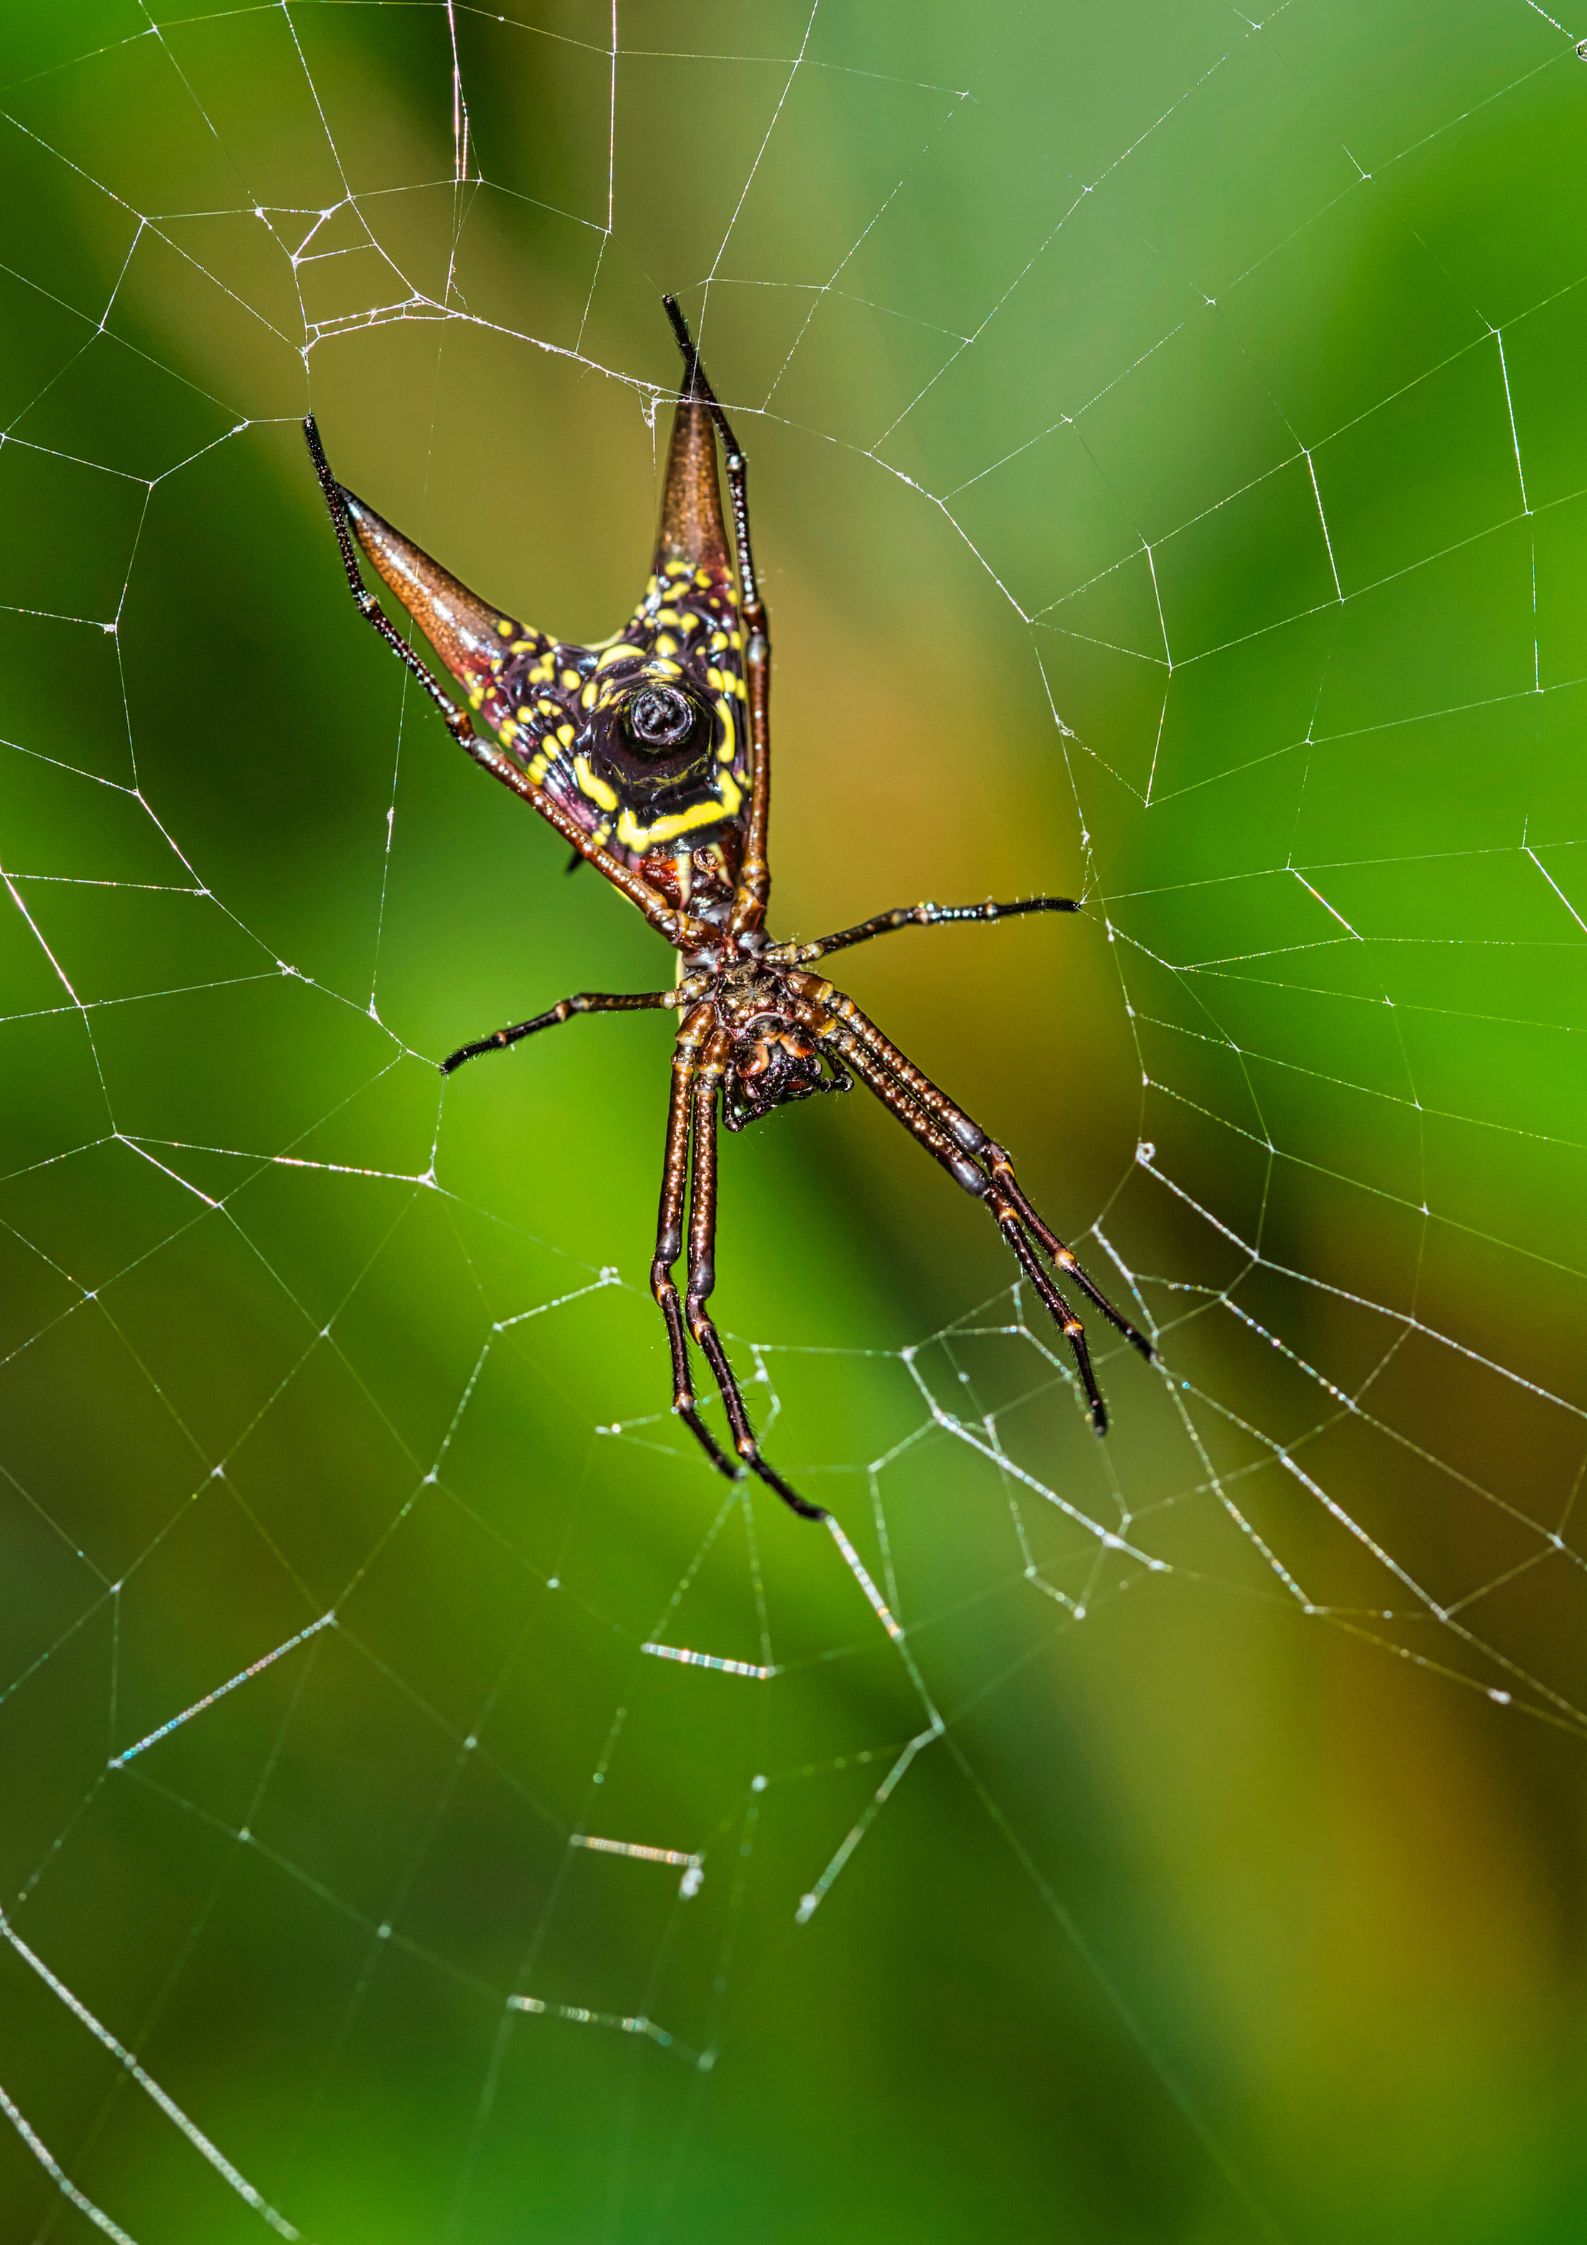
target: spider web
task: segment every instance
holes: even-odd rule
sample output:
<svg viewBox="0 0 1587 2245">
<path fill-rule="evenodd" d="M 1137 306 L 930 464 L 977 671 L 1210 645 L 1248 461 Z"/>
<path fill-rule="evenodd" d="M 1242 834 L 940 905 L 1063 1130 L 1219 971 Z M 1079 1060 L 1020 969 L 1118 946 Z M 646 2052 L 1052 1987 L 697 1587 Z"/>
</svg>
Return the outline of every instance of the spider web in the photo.
<svg viewBox="0 0 1587 2245">
<path fill-rule="evenodd" d="M 1517 2043 L 1555 2096 L 1573 2061 L 1546 1883 L 1575 1876 L 1559 1808 L 1587 1721 L 1580 1545 L 1583 847 L 1580 119 L 1587 83 L 1572 29 L 1533 4 L 1045 12 L 840 6 L 104 5 L 7 29 L 3 438 L 5 1237 L 1 2202 L 17 2239 L 669 2237 L 758 2234 L 1026 2234 L 1246 2236 L 1397 2234 L 1430 2197 L 1361 2082 L 1443 2139 L 1442 2235 L 1539 2234 L 1568 2189 L 1506 2071 Z M 297 430 L 312 405 L 339 473 L 481 589 L 570 634 L 610 628 L 644 565 L 671 371 L 658 292 L 678 289 L 749 445 L 778 636 L 778 926 L 804 935 L 894 902 L 1071 887 L 1083 920 L 897 938 L 845 977 L 887 1028 L 1020 1150 L 1030 1186 L 1162 1356 L 1098 1347 L 1114 1432 L 1091 1441 L 1066 1357 L 981 1219 L 849 1099 L 729 1146 L 720 1307 L 772 1458 L 834 1514 L 829 1534 L 714 1482 L 674 1428 L 646 1271 L 665 1075 L 655 1025 L 592 1024 L 438 1084 L 439 1053 L 574 989 L 650 986 L 654 942 L 460 761 L 349 608 Z"/>
</svg>

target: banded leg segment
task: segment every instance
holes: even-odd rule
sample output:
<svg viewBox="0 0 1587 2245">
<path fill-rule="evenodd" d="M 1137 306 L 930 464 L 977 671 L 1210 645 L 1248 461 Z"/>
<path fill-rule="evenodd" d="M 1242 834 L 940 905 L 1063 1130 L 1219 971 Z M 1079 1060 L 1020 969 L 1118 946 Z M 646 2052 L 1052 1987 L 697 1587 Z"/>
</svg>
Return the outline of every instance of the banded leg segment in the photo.
<svg viewBox="0 0 1587 2245">
<path fill-rule="evenodd" d="M 1026 899 L 946 906 L 927 901 L 876 914 L 861 922 L 801 945 L 775 945 L 767 955 L 776 964 L 805 966 L 825 956 L 911 925 L 932 926 L 953 923 L 988 922 L 1040 912 L 1077 912 L 1082 908 L 1077 900 L 1063 897 L 1039 896 Z"/>
<path fill-rule="evenodd" d="M 762 1456 L 739 1385 L 707 1305 L 715 1283 L 714 1249 L 716 1228 L 718 1127 L 721 1086 L 731 1048 L 726 1031 L 718 1031 L 709 1044 L 693 1081 L 692 1164 L 686 1302 L 687 1329 L 705 1357 L 720 1392 L 737 1456 L 801 1518 L 826 1519 L 826 1511 L 800 1496 Z"/>
<path fill-rule="evenodd" d="M 988 1199 L 1001 1233 L 1031 1283 L 1062 1332 L 1075 1359 L 1077 1370 L 1087 1397 L 1092 1426 L 1099 1436 L 1107 1431 L 1108 1420 L 1107 1409 L 1094 1372 L 1083 1324 L 1044 1266 L 1010 1204 L 994 1191 Z"/>
<path fill-rule="evenodd" d="M 1011 1158 L 1000 1145 L 988 1138 L 981 1151 L 985 1162 L 1021 1219 L 1055 1263 L 1148 1363 L 1155 1359 L 1154 1345 L 1130 1322 L 1121 1315 L 1060 1237 L 1052 1230 L 1026 1194 L 1015 1173 Z"/>
<path fill-rule="evenodd" d="M 579 993 L 565 998 L 539 1015 L 458 1048 L 440 1063 L 440 1073 L 450 1074 L 461 1065 L 488 1052 L 504 1049 L 527 1037 L 549 1027 L 561 1024 L 574 1016 L 594 1012 L 618 1012 L 678 1007 L 682 1002 L 679 992 L 675 989 L 648 993 Z"/>
<path fill-rule="evenodd" d="M 655 1250 L 650 1273 L 652 1294 L 663 1312 L 669 1344 L 673 1382 L 673 1408 L 699 1442 L 713 1464 L 729 1479 L 739 1479 L 742 1469 L 728 1457 L 698 1414 L 691 1380 L 684 1314 L 672 1272 L 683 1250 L 683 1214 L 688 1191 L 692 1093 L 701 1050 L 712 1028 L 709 1007 L 697 1007 L 681 1025 L 674 1054 Z"/>
<path fill-rule="evenodd" d="M 1037 1210 L 1018 1179 L 1010 1156 L 974 1119 L 922 1072 L 850 998 L 825 980 L 796 973 L 788 977 L 799 994 L 818 1009 L 837 1016 L 890 1074 L 904 1084 L 919 1104 L 965 1152 L 974 1156 L 995 1179 L 1014 1209 L 1058 1267 L 1116 1329 L 1149 1362 L 1155 1357 L 1152 1344 L 1115 1306 L 1091 1278 L 1073 1252 Z"/>
<path fill-rule="evenodd" d="M 330 470 L 314 417 L 308 416 L 303 423 L 305 439 L 338 542 L 339 551 L 350 592 L 361 614 L 430 697 L 455 740 L 475 759 L 490 764 L 490 745 L 475 729 L 468 713 L 459 705 L 394 626 L 364 582 L 349 521 L 347 496 Z"/>
<path fill-rule="evenodd" d="M 1093 1367 L 1084 1326 L 1058 1284 L 1043 1266 L 1027 1227 L 1023 1208 L 968 1148 L 961 1133 L 952 1133 L 924 1106 L 912 1084 L 884 1060 L 845 1017 L 809 1006 L 808 1026 L 835 1044 L 846 1062 L 887 1109 L 972 1197 L 983 1200 L 1011 1252 L 1064 1336 L 1072 1354 L 1095 1432 L 1106 1433 L 1107 1411 Z M 1066 1249 L 1067 1260 L 1061 1267 L 1101 1299 Z M 1045 1225 L 1038 1235 L 1044 1248 L 1052 1236 Z M 1124 1324 L 1109 1305 L 1104 1304 L 1115 1323 Z"/>
</svg>

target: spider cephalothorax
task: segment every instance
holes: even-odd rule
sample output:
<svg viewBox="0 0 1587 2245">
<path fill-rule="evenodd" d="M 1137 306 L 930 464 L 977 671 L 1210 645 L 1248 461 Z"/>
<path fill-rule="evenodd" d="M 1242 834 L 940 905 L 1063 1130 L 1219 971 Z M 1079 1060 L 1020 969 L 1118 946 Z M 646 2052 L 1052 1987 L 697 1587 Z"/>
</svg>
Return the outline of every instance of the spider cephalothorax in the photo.
<svg viewBox="0 0 1587 2245">
<path fill-rule="evenodd" d="M 824 1091 L 847 1091 L 851 1077 L 837 1050 L 805 1022 L 800 1003 L 785 976 L 766 967 L 760 958 L 749 958 L 712 977 L 700 977 L 702 1000 L 711 1005 L 726 1040 L 723 1082 L 723 1119 L 729 1130 L 737 1130 L 777 1108 Z"/>
<path fill-rule="evenodd" d="M 968 1193 L 986 1204 L 1020 1268 L 1066 1337 L 1097 1433 L 1107 1423 L 1083 1328 L 1058 1280 L 1069 1282 L 1145 1357 L 1151 1345 L 1111 1304 L 1025 1194 L 1007 1154 L 838 989 L 808 969 L 826 955 L 901 928 L 1077 908 L 1068 898 L 900 907 L 808 943 L 775 943 L 767 936 L 770 640 L 750 543 L 746 464 L 675 303 L 664 299 L 686 362 L 665 474 L 659 536 L 645 596 L 621 632 L 594 648 L 551 639 L 483 601 L 332 477 L 312 419 L 305 431 L 360 609 L 429 693 L 459 744 L 528 803 L 637 907 L 679 955 L 678 980 L 664 992 L 579 994 L 451 1053 L 442 1072 L 584 1012 L 671 1009 L 678 1012 L 652 1288 L 666 1320 L 676 1410 L 723 1473 L 754 1472 L 802 1516 L 821 1517 L 763 1458 L 708 1303 L 714 1284 L 718 1125 L 736 1130 L 784 1105 L 860 1081 Z M 398 633 L 361 578 L 359 548 L 434 647 L 464 696 L 459 702 Z M 689 1341 L 704 1355 L 723 1401 L 731 1447 L 724 1447 L 699 1414 L 690 1371 Z M 718 437 L 733 510 L 730 543 L 717 475 Z M 684 1296 L 672 1274 L 687 1252 Z"/>
</svg>

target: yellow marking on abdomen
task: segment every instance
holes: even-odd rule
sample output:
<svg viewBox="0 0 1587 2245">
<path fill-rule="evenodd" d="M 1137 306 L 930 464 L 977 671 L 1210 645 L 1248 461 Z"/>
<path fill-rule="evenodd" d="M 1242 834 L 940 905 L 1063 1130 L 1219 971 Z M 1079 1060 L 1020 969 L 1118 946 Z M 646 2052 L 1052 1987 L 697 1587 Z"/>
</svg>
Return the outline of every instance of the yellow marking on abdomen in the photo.
<svg viewBox="0 0 1587 2245">
<path fill-rule="evenodd" d="M 704 825 L 733 819 L 742 803 L 742 791 L 730 773 L 723 773 L 721 800 L 705 799 L 677 812 L 665 814 L 646 827 L 641 827 L 631 809 L 624 809 L 618 821 L 617 834 L 621 843 L 640 852 Z"/>
<path fill-rule="evenodd" d="M 616 812 L 619 807 L 619 799 L 615 790 L 593 772 L 586 758 L 581 755 L 574 759 L 573 774 L 581 793 L 606 812 Z"/>
</svg>

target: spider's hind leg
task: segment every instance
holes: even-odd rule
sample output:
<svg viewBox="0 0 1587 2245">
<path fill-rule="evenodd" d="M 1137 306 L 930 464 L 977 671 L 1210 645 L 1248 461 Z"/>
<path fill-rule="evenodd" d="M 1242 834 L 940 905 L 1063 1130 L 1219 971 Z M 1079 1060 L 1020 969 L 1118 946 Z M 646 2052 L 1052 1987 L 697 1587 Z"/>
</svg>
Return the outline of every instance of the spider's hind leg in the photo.
<svg viewBox="0 0 1587 2245">
<path fill-rule="evenodd" d="M 476 759 L 495 771 L 494 753 L 477 732 L 468 714 L 394 626 L 364 582 L 359 564 L 350 510 L 361 505 L 336 479 L 330 469 L 314 418 L 310 415 L 303 423 L 305 439 L 336 536 L 349 591 L 362 616 L 417 681 L 435 705 L 454 738 Z"/>
</svg>

